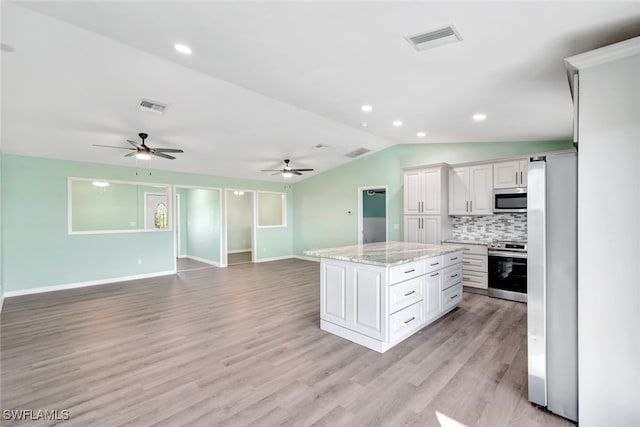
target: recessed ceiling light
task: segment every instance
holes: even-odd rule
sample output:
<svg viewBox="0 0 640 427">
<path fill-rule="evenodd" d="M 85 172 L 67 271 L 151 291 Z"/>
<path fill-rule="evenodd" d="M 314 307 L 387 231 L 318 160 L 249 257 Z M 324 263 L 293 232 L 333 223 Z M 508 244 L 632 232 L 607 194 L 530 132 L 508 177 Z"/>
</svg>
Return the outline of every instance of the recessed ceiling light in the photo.
<svg viewBox="0 0 640 427">
<path fill-rule="evenodd" d="M 365 122 L 361 122 L 360 125 L 363 129 L 364 128 L 368 127 L 368 124 Z"/>
<path fill-rule="evenodd" d="M 478 114 L 474 114 L 472 118 L 473 118 L 474 121 L 483 121 L 487 118 L 486 114 L 480 113 L 476 113 Z"/>
<path fill-rule="evenodd" d="M 181 44 L 175 44 L 174 47 L 177 51 L 183 54 L 187 55 L 191 55 L 192 51 L 192 49 L 188 46 Z"/>
<path fill-rule="evenodd" d="M 394 122 L 393 120 L 393 126 L 397 127 L 401 127 L 403 124 L 403 122 L 399 120 L 395 120 Z"/>
<path fill-rule="evenodd" d="M 150 160 L 151 156 L 149 154 L 145 153 L 138 153 L 134 156 L 138 159 L 143 160 Z"/>
<path fill-rule="evenodd" d="M 101 181 L 93 181 L 92 184 L 97 187 L 101 187 L 102 188 L 107 187 L 111 184 L 109 182 Z"/>
<path fill-rule="evenodd" d="M 426 133 L 424 132 L 417 132 L 416 135 L 418 138 L 424 138 L 426 135 Z"/>
<path fill-rule="evenodd" d="M 361 111 L 365 112 L 367 113 L 372 111 L 372 106 L 367 104 L 361 106 Z"/>
</svg>

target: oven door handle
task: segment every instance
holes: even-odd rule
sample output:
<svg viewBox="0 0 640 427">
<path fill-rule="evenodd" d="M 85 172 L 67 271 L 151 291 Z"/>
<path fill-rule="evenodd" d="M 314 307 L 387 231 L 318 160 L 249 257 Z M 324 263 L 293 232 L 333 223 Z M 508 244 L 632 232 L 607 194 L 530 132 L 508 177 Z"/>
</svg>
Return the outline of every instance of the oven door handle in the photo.
<svg viewBox="0 0 640 427">
<path fill-rule="evenodd" d="M 510 252 L 498 251 L 494 252 L 490 251 L 489 250 L 488 255 L 489 256 L 508 258 L 527 259 L 527 254 L 525 253 Z"/>
</svg>

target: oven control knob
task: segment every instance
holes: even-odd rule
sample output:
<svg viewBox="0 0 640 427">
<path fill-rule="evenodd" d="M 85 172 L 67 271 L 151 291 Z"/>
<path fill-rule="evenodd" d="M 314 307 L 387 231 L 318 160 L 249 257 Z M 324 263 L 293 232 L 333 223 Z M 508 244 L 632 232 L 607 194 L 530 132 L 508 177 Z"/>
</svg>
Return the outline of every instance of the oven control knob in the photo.
<svg viewBox="0 0 640 427">
<path fill-rule="evenodd" d="M 492 247 L 494 247 L 496 246 L 492 243 L 491 242 L 490 247 L 494 248 Z"/>
</svg>

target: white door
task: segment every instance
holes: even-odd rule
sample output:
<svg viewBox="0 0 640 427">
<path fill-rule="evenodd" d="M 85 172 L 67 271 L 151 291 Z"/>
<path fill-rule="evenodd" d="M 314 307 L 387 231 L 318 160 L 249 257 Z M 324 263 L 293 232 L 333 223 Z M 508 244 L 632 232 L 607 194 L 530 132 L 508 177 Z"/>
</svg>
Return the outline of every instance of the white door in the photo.
<svg viewBox="0 0 640 427">
<path fill-rule="evenodd" d="M 440 216 L 433 217 L 432 215 L 427 217 L 423 217 L 422 225 L 423 231 L 423 243 L 430 244 L 440 244 Z"/>
<path fill-rule="evenodd" d="M 405 172 L 404 177 L 404 206 L 405 214 L 419 214 L 422 207 L 421 203 L 422 199 L 422 171 L 411 171 L 409 172 Z"/>
<path fill-rule="evenodd" d="M 404 239 L 406 242 L 417 243 L 424 243 L 422 224 L 422 216 L 404 216 Z"/>
<path fill-rule="evenodd" d="M 154 193 L 144 193 L 144 198 L 145 202 L 144 207 L 144 229 L 168 229 L 169 227 L 167 196 L 166 194 Z"/>
<path fill-rule="evenodd" d="M 424 184 L 422 213 L 426 214 L 437 215 L 441 213 L 441 208 L 440 204 L 441 196 L 441 175 L 440 168 L 436 169 L 423 171 L 423 182 Z"/>
<path fill-rule="evenodd" d="M 511 161 L 494 163 L 493 168 L 493 173 L 494 177 L 493 180 L 494 188 L 514 188 L 519 186 L 520 178 L 520 172 L 519 161 Z"/>
<path fill-rule="evenodd" d="M 353 311 L 354 315 L 352 329 L 363 334 L 376 339 L 383 339 L 382 304 L 382 291 L 384 283 L 384 268 L 378 268 L 362 266 L 352 267 L 351 284 Z"/>
<path fill-rule="evenodd" d="M 493 214 L 492 204 L 493 186 L 493 177 L 492 164 L 488 165 L 469 167 L 470 189 L 470 205 L 469 209 L 472 214 L 479 215 L 488 215 Z"/>
<path fill-rule="evenodd" d="M 468 215 L 468 198 L 469 172 L 469 168 L 454 168 L 449 171 L 449 215 Z"/>
</svg>

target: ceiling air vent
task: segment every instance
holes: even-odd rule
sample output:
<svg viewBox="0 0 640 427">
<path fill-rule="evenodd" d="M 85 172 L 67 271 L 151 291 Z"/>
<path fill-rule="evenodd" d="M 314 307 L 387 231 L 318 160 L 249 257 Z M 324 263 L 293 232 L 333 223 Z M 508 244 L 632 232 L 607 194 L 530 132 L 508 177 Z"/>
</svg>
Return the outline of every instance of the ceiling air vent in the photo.
<svg viewBox="0 0 640 427">
<path fill-rule="evenodd" d="M 138 108 L 142 111 L 147 111 L 156 113 L 160 114 L 164 113 L 168 106 L 169 105 L 148 99 L 143 98 L 139 103 Z"/>
<path fill-rule="evenodd" d="M 349 153 L 345 154 L 346 157 L 355 158 L 372 151 L 372 150 L 365 148 L 359 148 Z"/>
<path fill-rule="evenodd" d="M 424 50 L 451 43 L 462 41 L 462 38 L 453 25 L 447 26 L 436 29 L 404 38 L 418 51 Z"/>
</svg>

